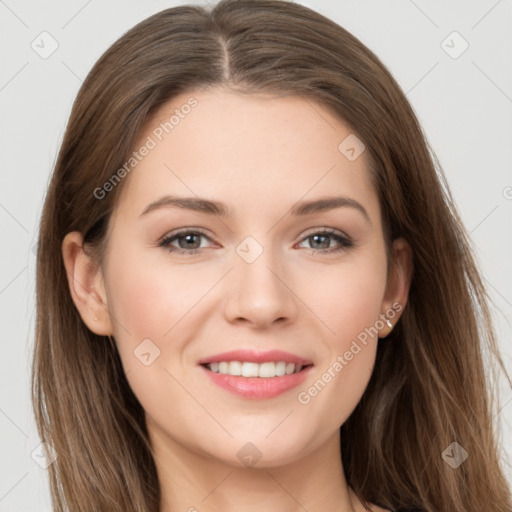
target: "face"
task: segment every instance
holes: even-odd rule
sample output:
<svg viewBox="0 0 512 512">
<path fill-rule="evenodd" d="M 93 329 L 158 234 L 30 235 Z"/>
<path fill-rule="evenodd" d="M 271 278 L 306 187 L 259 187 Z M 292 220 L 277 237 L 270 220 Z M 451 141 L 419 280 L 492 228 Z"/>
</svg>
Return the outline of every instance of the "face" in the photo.
<svg viewBox="0 0 512 512">
<path fill-rule="evenodd" d="M 370 179 L 366 152 L 354 144 L 350 128 L 318 103 L 295 96 L 241 95 L 213 89 L 182 94 L 165 105 L 149 123 L 136 144 L 138 162 L 127 176 L 109 227 L 108 249 L 101 273 L 110 324 L 130 386 L 146 412 L 150 435 L 163 443 L 238 465 L 248 462 L 247 456 L 260 457 L 259 466 L 291 463 L 332 439 L 360 400 L 373 370 L 379 334 L 384 337 L 390 330 L 382 315 L 387 313 L 394 326 L 399 315 L 396 301 L 405 304 L 405 284 L 389 272 L 378 197 Z"/>
</svg>

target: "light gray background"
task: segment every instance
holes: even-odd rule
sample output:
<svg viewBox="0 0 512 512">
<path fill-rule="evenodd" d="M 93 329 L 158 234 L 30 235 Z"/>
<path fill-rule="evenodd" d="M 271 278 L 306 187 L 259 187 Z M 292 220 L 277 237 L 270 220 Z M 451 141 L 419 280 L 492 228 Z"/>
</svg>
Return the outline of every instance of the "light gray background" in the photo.
<svg viewBox="0 0 512 512">
<path fill-rule="evenodd" d="M 0 190 L 0 326 L 1 338 L 0 385 L 0 512 L 50 511 L 46 470 L 39 467 L 30 456 L 39 444 L 29 398 L 29 373 L 33 345 L 35 256 L 33 252 L 44 194 L 73 100 L 84 77 L 105 49 L 128 29 L 150 14 L 185 2 L 128 0 L 54 0 L 45 2 L 0 0 L 0 140 L 3 148 L 0 154 L 1 185 Z M 512 169 L 512 2 L 508 0 L 454 1 L 434 0 L 310 0 L 303 3 L 338 22 L 368 45 L 386 64 L 408 96 L 443 167 L 464 222 L 472 238 L 488 289 L 495 303 L 493 311 L 507 367 L 512 370 L 511 324 L 512 312 Z M 502 429 L 504 461 L 512 458 L 512 391 L 502 386 L 502 408 L 496 425 Z M 49 50 L 51 41 L 41 32 L 46 31 L 59 43 L 55 52 L 44 60 L 30 45 Z M 451 35 L 456 30 L 470 46 L 458 58 L 452 58 L 464 48 L 464 40 Z"/>
</svg>

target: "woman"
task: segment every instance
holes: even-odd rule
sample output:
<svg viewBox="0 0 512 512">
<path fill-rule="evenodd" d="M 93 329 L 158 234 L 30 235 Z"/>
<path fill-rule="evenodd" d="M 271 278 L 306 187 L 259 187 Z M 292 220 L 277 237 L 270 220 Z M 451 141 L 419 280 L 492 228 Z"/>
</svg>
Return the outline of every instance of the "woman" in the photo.
<svg viewBox="0 0 512 512">
<path fill-rule="evenodd" d="M 83 84 L 73 108 L 45 202 L 38 247 L 36 343 L 33 368 L 34 408 L 41 438 L 52 445 L 59 457 L 49 468 L 54 510 L 157 511 L 183 510 L 464 511 L 510 511 L 512 500 L 500 464 L 492 423 L 492 403 L 482 361 L 482 349 L 488 348 L 504 370 L 492 329 L 485 292 L 443 175 L 434 162 L 417 120 L 402 91 L 377 57 L 339 25 L 304 7 L 279 0 L 223 0 L 211 10 L 188 6 L 165 10 L 145 20 L 124 35 L 100 58 Z"/>
</svg>

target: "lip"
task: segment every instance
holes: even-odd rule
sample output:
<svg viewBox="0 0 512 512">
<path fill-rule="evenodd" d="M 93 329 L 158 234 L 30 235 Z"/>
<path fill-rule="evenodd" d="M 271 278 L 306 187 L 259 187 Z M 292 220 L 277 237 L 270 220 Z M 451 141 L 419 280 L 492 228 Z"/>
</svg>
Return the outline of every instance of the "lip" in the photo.
<svg viewBox="0 0 512 512">
<path fill-rule="evenodd" d="M 312 365 L 312 361 L 300 357 L 294 354 L 280 350 L 260 351 L 242 349 L 221 353 L 202 359 L 197 363 L 201 365 L 214 362 L 230 361 L 253 362 L 258 363 L 283 361 L 287 363 L 292 363 L 303 366 Z"/>
<path fill-rule="evenodd" d="M 305 380 L 313 366 L 311 361 L 290 353 L 278 350 L 260 351 L 240 349 L 238 350 L 221 353 L 203 359 L 198 362 L 200 368 L 213 383 L 224 389 L 245 399 L 262 400 L 273 398 L 299 385 Z M 298 372 L 288 375 L 267 378 L 234 376 L 210 371 L 205 365 L 210 362 L 235 361 L 260 363 L 284 361 L 305 367 Z"/>
<path fill-rule="evenodd" d="M 213 372 L 204 366 L 199 367 L 211 380 L 215 384 L 237 395 L 247 399 L 263 400 L 275 397 L 301 384 L 306 378 L 313 366 L 311 364 L 297 373 L 276 377 L 265 378 L 255 377 L 247 377 L 235 376 Z"/>
</svg>

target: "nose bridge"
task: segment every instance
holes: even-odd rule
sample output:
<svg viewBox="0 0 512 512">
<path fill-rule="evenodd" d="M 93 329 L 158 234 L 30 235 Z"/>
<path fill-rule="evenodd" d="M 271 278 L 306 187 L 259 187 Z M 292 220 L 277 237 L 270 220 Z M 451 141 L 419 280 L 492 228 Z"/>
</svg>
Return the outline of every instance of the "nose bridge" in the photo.
<svg viewBox="0 0 512 512">
<path fill-rule="evenodd" d="M 248 236 L 236 247 L 237 259 L 237 264 L 232 276 L 232 288 L 229 294 L 229 304 L 227 308 L 227 314 L 232 321 L 242 317 L 255 325 L 262 326 L 269 325 L 277 319 L 289 319 L 295 312 L 293 294 L 285 284 L 286 278 L 282 271 L 284 267 L 279 259 L 279 252 L 270 247 L 271 236 L 265 237 L 265 245 L 254 237 Z"/>
</svg>

